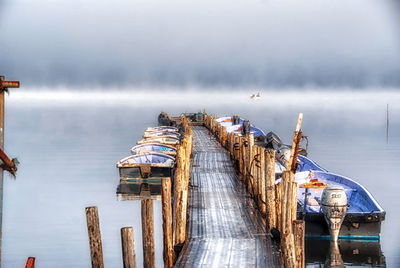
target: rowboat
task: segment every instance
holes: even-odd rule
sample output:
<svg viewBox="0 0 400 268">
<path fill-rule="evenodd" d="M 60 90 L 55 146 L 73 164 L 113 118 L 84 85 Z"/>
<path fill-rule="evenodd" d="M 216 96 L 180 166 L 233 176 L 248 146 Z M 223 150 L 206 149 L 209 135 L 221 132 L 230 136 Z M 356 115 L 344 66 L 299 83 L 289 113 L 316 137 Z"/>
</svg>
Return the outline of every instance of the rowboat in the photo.
<svg viewBox="0 0 400 268">
<path fill-rule="evenodd" d="M 181 135 L 179 132 L 175 132 L 161 131 L 154 131 L 150 132 L 145 132 L 143 136 L 144 138 L 161 137 L 172 137 L 177 138 L 179 139 Z"/>
<path fill-rule="evenodd" d="M 147 152 L 145 153 L 137 154 L 126 157 L 117 162 L 117 167 L 119 168 L 120 178 L 120 183 L 117 188 L 117 195 L 121 196 L 125 199 L 139 199 L 148 198 L 155 199 L 160 198 L 161 190 L 161 183 L 163 178 L 169 177 L 173 177 L 175 162 L 175 158 L 167 154 L 155 152 Z"/>
<path fill-rule="evenodd" d="M 145 134 L 147 132 L 162 131 L 173 132 L 177 132 L 180 130 L 176 127 L 170 126 L 158 126 L 156 127 L 149 127 L 145 130 Z"/>
<path fill-rule="evenodd" d="M 218 122 L 224 127 L 226 128 L 227 133 L 235 133 L 241 135 L 249 134 L 253 134 L 256 142 L 264 142 L 265 140 L 266 135 L 263 130 L 254 126 L 255 125 L 251 125 L 249 121 L 238 117 L 239 116 L 234 116 L 230 117 L 221 117 L 215 120 Z"/>
<path fill-rule="evenodd" d="M 160 137 L 156 137 L 146 138 L 141 140 L 136 143 L 139 144 L 155 143 L 158 143 L 173 146 L 178 146 L 176 145 L 180 144 L 180 140 L 174 137 L 168 136 L 158 136 Z"/>
<path fill-rule="evenodd" d="M 177 155 L 176 154 L 176 148 L 172 146 L 162 144 L 158 143 L 144 143 L 146 144 L 137 145 L 133 147 L 132 146 L 131 153 L 134 155 L 138 154 L 142 154 L 146 153 L 153 152 L 161 153 L 173 156 Z"/>
</svg>

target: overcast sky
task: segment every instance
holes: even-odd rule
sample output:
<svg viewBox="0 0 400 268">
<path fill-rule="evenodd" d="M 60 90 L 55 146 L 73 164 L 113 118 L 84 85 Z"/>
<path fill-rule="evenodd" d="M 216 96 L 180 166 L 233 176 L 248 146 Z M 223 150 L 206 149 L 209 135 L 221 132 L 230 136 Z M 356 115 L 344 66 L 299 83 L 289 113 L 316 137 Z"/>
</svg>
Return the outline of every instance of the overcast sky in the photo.
<svg viewBox="0 0 400 268">
<path fill-rule="evenodd" d="M 333 87 L 337 86 L 364 87 L 372 86 L 400 87 L 400 29 L 399 10 L 393 1 L 385 0 L 309 0 L 305 1 L 273 0 L 174 0 L 170 1 L 160 0 L 0 0 L 0 74 L 23 81 L 24 85 L 41 86 L 64 85 L 74 87 L 93 85 L 100 86 L 168 85 L 177 86 L 197 85 L 206 86 L 240 86 L 287 87 L 311 85 Z"/>
</svg>

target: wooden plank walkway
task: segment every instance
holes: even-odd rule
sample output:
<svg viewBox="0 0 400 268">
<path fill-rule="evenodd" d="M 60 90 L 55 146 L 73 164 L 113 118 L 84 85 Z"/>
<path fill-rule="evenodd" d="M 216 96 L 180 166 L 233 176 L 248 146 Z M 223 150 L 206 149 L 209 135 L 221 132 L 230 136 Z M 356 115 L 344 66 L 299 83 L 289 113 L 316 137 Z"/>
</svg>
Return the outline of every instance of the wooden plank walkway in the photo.
<svg viewBox="0 0 400 268">
<path fill-rule="evenodd" d="M 204 127 L 192 127 L 194 134 L 194 156 L 191 177 L 191 188 L 189 198 L 189 221 L 188 240 L 177 262 L 175 267 L 280 267 L 280 255 L 265 234 L 261 216 L 254 207 L 253 203 L 236 174 L 228 153 L 213 136 L 209 135 L 208 130 Z"/>
</svg>

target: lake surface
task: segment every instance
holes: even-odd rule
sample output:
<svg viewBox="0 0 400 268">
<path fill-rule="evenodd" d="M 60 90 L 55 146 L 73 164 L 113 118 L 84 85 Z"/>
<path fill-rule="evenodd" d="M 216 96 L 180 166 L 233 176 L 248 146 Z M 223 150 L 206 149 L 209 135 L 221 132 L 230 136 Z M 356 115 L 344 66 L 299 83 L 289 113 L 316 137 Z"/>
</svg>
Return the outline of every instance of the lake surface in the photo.
<svg viewBox="0 0 400 268">
<path fill-rule="evenodd" d="M 85 206 L 98 206 L 102 234 L 104 259 L 106 267 L 122 267 L 120 236 L 120 228 L 130 226 L 134 227 L 137 262 L 140 267 L 142 262 L 140 211 L 140 201 L 117 201 L 115 193 L 119 178 L 115 163 L 130 153 L 130 149 L 141 136 L 146 127 L 156 125 L 156 118 L 161 110 L 177 116 L 180 112 L 194 112 L 204 108 L 211 114 L 226 115 L 239 114 L 267 132 L 271 130 L 280 135 L 283 141 L 290 143 L 299 111 L 304 113 L 303 132 L 309 137 L 308 156 L 330 171 L 355 179 L 368 189 L 387 212 L 386 219 L 383 223 L 380 246 L 386 259 L 387 267 L 400 267 L 400 229 L 400 213 L 398 197 L 400 192 L 399 176 L 400 158 L 400 93 L 391 90 L 343 91 L 320 91 L 314 90 L 303 92 L 297 90 L 261 92 L 262 100 L 252 101 L 248 96 L 253 92 L 243 91 L 197 91 L 193 89 L 183 92 L 160 89 L 152 92 L 141 89 L 133 93 L 129 91 L 75 91 L 59 90 L 54 92 L 42 89 L 32 89 L 12 92 L 6 99 L 5 149 L 10 156 L 19 158 L 20 164 L 16 181 L 5 174 L 4 187 L 3 250 L 2 267 L 24 267 L 27 256 L 36 256 L 37 267 L 90 267 L 90 256 L 86 225 Z M 162 238 L 160 201 L 155 201 L 155 235 L 157 267 L 162 267 Z M 390 113 L 390 130 L 389 143 L 386 142 L 386 106 L 388 102 Z M 309 263 L 311 267 L 320 265 Z"/>
</svg>

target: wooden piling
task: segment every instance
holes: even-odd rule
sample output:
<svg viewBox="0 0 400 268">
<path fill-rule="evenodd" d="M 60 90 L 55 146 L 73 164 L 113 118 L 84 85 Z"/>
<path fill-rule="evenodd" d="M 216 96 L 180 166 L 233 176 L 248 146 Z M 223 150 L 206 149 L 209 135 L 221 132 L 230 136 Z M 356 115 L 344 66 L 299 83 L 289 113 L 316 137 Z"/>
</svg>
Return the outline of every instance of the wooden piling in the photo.
<svg viewBox="0 0 400 268">
<path fill-rule="evenodd" d="M 169 268 L 173 266 L 173 252 L 172 229 L 172 219 L 171 196 L 171 182 L 170 178 L 164 178 L 162 181 L 162 207 L 163 229 L 163 240 L 164 244 L 163 251 L 164 267 Z"/>
<path fill-rule="evenodd" d="M 275 206 L 276 218 L 275 216 L 276 222 L 276 227 L 281 233 L 282 231 L 281 212 L 282 193 L 282 183 L 279 183 L 275 185 L 275 198 L 276 196 L 275 202 L 276 208 Z"/>
<path fill-rule="evenodd" d="M 122 247 L 123 267 L 126 268 L 135 268 L 136 266 L 136 256 L 135 252 L 134 239 L 133 228 L 131 227 L 123 227 L 125 228 L 121 228 L 121 237 Z"/>
<path fill-rule="evenodd" d="M 264 152 L 265 158 L 265 170 L 266 200 L 267 225 L 269 230 L 274 227 L 281 230 L 278 224 L 276 211 L 277 209 L 280 211 L 280 204 L 278 209 L 278 205 L 277 200 L 280 200 L 280 193 L 279 198 L 275 195 L 276 191 L 280 191 L 280 187 L 275 190 L 275 152 L 273 149 L 269 149 Z"/>
<path fill-rule="evenodd" d="M 91 254 L 91 259 L 92 267 L 95 268 L 103 268 L 104 266 L 103 260 L 102 245 L 100 229 L 98 211 L 97 207 L 88 207 L 84 210 L 86 210 L 87 225 L 89 238 L 89 242 Z"/>
<path fill-rule="evenodd" d="M 304 268 L 305 266 L 305 221 L 301 220 L 297 220 L 293 221 L 293 232 L 294 238 L 295 250 L 296 268 Z"/>
<path fill-rule="evenodd" d="M 142 228 L 142 233 L 143 255 L 143 268 L 155 268 L 155 260 L 154 237 L 154 229 L 153 206 L 153 200 L 149 199 L 144 199 L 146 200 L 141 200 L 141 206 Z"/>
<path fill-rule="evenodd" d="M 253 193 L 255 188 L 256 187 L 254 178 L 251 177 L 250 171 L 250 167 L 252 164 L 254 157 L 253 153 L 254 141 L 254 135 L 250 133 L 246 135 L 247 142 L 246 159 L 246 178 L 248 182 L 248 183 L 249 190 L 252 185 L 253 189 Z"/>
<path fill-rule="evenodd" d="M 234 157 L 235 161 L 238 161 L 239 160 L 240 152 L 241 143 L 239 135 L 235 133 L 234 136 L 234 146 L 233 144 L 234 148 Z"/>
<path fill-rule="evenodd" d="M 258 152 L 259 158 L 259 166 L 258 170 L 259 172 L 259 191 L 261 202 L 260 208 L 263 215 L 267 214 L 266 213 L 266 201 L 267 203 L 266 196 L 266 188 L 265 169 L 265 148 L 261 147 L 257 147 L 259 148 Z"/>
<path fill-rule="evenodd" d="M 243 161 L 244 145 L 243 146 L 244 141 L 244 137 L 240 136 L 239 137 L 239 150 L 238 155 L 239 177 L 243 182 Z"/>
</svg>

